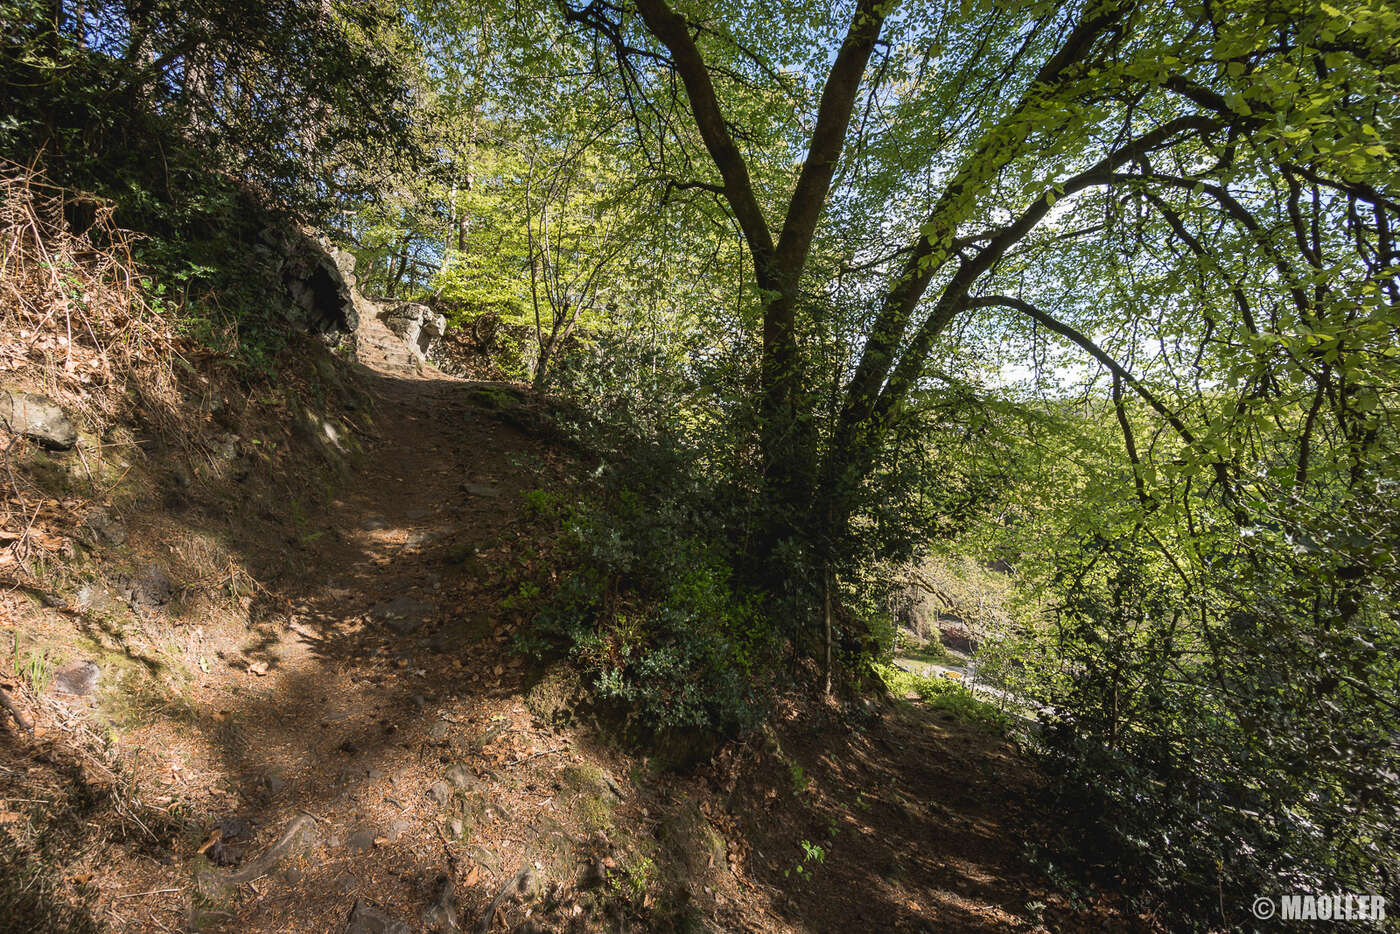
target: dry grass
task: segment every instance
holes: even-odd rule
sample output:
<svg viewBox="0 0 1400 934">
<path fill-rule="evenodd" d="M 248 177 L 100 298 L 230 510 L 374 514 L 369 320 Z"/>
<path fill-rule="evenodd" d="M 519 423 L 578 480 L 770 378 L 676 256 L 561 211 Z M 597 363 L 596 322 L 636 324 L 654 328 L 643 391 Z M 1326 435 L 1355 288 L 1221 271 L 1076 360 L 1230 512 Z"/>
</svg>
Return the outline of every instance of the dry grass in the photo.
<svg viewBox="0 0 1400 934">
<path fill-rule="evenodd" d="M 44 392 L 93 432 L 100 433 L 133 409 L 162 434 L 189 445 L 188 433 L 181 431 L 180 341 L 159 302 L 153 298 L 132 254 L 139 236 L 116 225 L 111 204 L 51 184 L 38 172 L 10 162 L 0 162 L 0 380 L 12 386 Z M 0 484 L 7 488 L 0 502 L 0 567 L 16 567 L 31 577 L 33 564 L 62 549 L 65 534 L 79 521 L 85 502 L 52 498 L 12 463 L 20 437 L 0 438 Z M 93 477 L 87 454 L 79 447 L 79 464 Z M 93 482 L 93 499 L 104 492 Z"/>
<path fill-rule="evenodd" d="M 127 393 L 134 390 L 137 402 L 157 414 L 172 410 L 179 397 L 175 369 L 179 353 L 174 332 L 151 298 L 131 251 L 139 236 L 116 225 L 111 204 L 51 185 L 40 175 L 15 164 L 0 162 L 0 335 L 0 372 L 18 374 L 101 428 L 118 416 Z"/>
</svg>

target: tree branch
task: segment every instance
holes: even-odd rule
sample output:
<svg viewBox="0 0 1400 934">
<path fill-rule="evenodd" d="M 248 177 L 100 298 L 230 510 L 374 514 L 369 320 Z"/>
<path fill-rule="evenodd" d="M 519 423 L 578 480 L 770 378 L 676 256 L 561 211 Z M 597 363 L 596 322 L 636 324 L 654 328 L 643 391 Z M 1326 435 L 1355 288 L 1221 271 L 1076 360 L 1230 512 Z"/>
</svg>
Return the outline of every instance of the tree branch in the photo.
<svg viewBox="0 0 1400 934">
<path fill-rule="evenodd" d="M 1069 340 L 1085 351 L 1108 370 L 1115 380 L 1129 387 L 1177 431 L 1179 436 L 1190 445 L 1196 439 L 1188 427 L 1149 390 L 1106 352 L 1086 336 L 1071 326 L 1060 321 L 1028 302 L 1016 297 L 1001 295 L 989 295 L 967 299 L 966 307 L 973 308 L 996 306 L 1009 307 L 1025 314 L 1047 329 Z"/>
<path fill-rule="evenodd" d="M 773 241 L 771 232 L 754 193 L 747 165 L 734 142 L 719 106 L 711 79 L 698 49 L 690 35 L 688 23 L 662 0 L 637 0 L 636 6 L 649 31 L 671 52 L 674 66 L 682 78 L 701 137 L 724 181 L 724 192 L 754 257 L 760 285 L 767 288 L 772 282 Z"/>
</svg>

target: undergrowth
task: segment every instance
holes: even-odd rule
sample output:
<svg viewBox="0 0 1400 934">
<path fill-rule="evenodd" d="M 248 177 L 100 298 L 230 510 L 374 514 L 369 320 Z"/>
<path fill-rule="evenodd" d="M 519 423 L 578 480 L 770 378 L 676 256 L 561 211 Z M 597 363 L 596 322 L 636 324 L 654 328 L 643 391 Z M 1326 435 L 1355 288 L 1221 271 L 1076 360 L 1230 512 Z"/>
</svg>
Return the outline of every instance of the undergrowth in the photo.
<svg viewBox="0 0 1400 934">
<path fill-rule="evenodd" d="M 914 692 L 929 708 L 951 714 L 959 722 L 996 733 L 1005 733 L 1013 726 L 1013 719 L 995 706 L 979 699 L 965 686 L 955 681 L 938 676 L 926 677 L 889 665 L 877 664 L 874 669 L 891 694 L 901 697 Z"/>
</svg>

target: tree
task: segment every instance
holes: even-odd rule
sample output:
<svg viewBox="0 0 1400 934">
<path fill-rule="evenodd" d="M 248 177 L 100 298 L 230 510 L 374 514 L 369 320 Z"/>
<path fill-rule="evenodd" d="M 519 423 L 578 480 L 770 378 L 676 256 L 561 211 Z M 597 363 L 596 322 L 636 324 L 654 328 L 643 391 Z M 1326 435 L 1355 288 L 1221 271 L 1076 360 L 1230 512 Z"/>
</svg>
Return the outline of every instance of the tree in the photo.
<svg viewBox="0 0 1400 934">
<path fill-rule="evenodd" d="M 639 136 L 676 136 L 675 171 L 693 170 L 684 135 L 659 118 L 673 92 L 665 73 L 679 75 L 694 129 L 717 177 L 702 171 L 674 183 L 719 193 L 744 236 L 762 309 L 762 443 L 767 480 L 784 528 L 839 539 L 893 425 L 924 377 L 931 353 L 951 325 L 996 304 L 1073 338 L 1094 360 L 1111 365 L 1119 385 L 1181 431 L 1183 419 L 1079 329 L 1016 295 L 978 294 L 1007 267 L 1052 238 L 1073 248 L 1108 225 L 1066 230 L 1055 220 L 1093 204 L 1114 220 L 1125 207 L 1154 214 L 1163 237 L 1195 258 L 1197 272 L 1235 290 L 1229 306 L 1213 312 L 1208 328 L 1259 330 L 1242 275 L 1201 231 L 1228 224 L 1307 316 L 1315 304 L 1303 283 L 1318 270 L 1298 208 L 1308 191 L 1350 202 L 1368 216 L 1350 227 L 1373 256 L 1390 255 L 1395 157 L 1376 129 L 1394 119 L 1395 40 L 1385 36 L 1395 12 L 1359 3 L 1331 11 L 1249 0 L 1220 5 L 1095 2 L 1052 10 L 1040 5 L 942 5 L 901 10 L 893 3 L 857 2 L 843 6 L 844 34 L 821 12 L 793 7 L 787 23 L 745 21 L 724 4 L 667 5 L 666 0 L 564 6 L 564 15 L 608 44 L 621 65 L 620 86 L 635 102 Z M 839 405 L 820 435 L 812 383 L 800 353 L 814 295 L 832 293 L 810 274 L 814 243 L 824 241 L 865 274 L 856 282 L 868 310 L 851 331 Z M 773 171 L 758 141 L 772 139 L 771 123 L 780 124 L 778 149 L 798 155 L 798 169 Z M 1262 200 L 1243 192 L 1276 184 L 1292 194 Z M 812 56 L 801 45 L 814 33 L 823 37 Z M 1298 237 L 1279 236 L 1284 221 Z M 774 112 L 796 107 L 794 120 Z"/>
</svg>

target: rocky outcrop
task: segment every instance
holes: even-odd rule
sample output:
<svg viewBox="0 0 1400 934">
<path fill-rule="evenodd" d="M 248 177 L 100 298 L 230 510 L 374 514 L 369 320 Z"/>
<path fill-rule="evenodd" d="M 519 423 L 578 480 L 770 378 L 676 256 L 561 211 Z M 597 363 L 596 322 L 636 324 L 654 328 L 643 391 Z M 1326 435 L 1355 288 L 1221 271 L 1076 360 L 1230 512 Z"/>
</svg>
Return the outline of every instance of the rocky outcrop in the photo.
<svg viewBox="0 0 1400 934">
<path fill-rule="evenodd" d="M 17 392 L 0 392 L 0 425 L 14 433 L 30 439 L 51 450 L 68 450 L 75 446 L 78 435 L 75 427 L 61 407 L 47 396 Z"/>
<path fill-rule="evenodd" d="M 358 324 L 362 298 L 357 297 L 354 273 L 355 258 L 350 254 L 337 248 L 321 234 L 301 229 L 279 229 L 271 227 L 264 231 L 263 238 L 280 258 L 279 273 L 291 301 L 287 316 L 295 326 L 310 333 L 354 332 Z"/>
<path fill-rule="evenodd" d="M 424 362 L 435 341 L 442 337 L 446 331 L 447 324 L 445 316 L 420 303 L 403 303 L 384 307 L 378 315 L 389 330 L 402 339 L 419 362 Z"/>
</svg>

